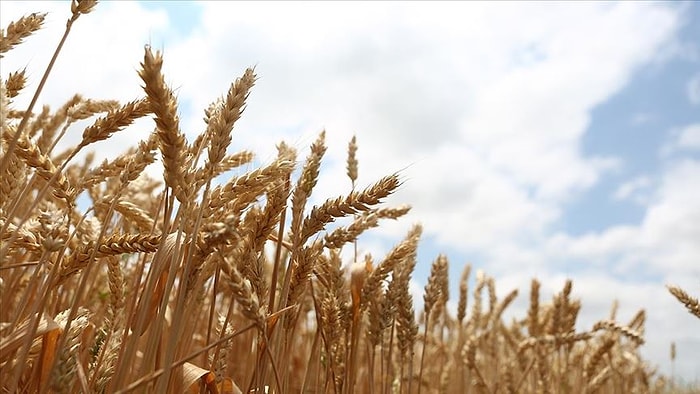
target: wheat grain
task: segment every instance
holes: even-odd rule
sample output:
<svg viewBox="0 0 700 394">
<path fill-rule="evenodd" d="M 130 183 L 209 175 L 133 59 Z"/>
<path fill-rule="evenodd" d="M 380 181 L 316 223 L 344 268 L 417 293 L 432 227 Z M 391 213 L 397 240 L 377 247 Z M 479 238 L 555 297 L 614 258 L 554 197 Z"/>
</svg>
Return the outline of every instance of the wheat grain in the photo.
<svg viewBox="0 0 700 394">
<path fill-rule="evenodd" d="M 322 244 L 317 242 L 308 247 L 301 248 L 295 255 L 297 259 L 293 259 L 292 272 L 289 290 L 289 294 L 287 300 L 286 305 L 292 305 L 298 302 L 305 290 L 311 274 L 315 266 L 317 257 L 322 252 Z"/>
<path fill-rule="evenodd" d="M 459 285 L 459 295 L 457 311 L 457 319 L 461 326 L 463 321 L 466 316 L 466 311 L 468 299 L 468 280 L 471 270 L 471 265 L 467 264 L 463 269 L 460 280 Z"/>
<path fill-rule="evenodd" d="M 62 334 L 67 337 L 65 349 L 58 352 L 59 356 L 51 375 L 50 387 L 53 392 L 66 393 L 74 392 L 75 377 L 78 360 L 78 353 L 80 345 L 80 336 L 87 327 L 89 322 L 89 314 L 86 309 L 80 308 L 75 318 L 71 321 L 70 329 Z M 64 311 L 57 315 L 55 320 L 58 325 L 64 328 L 68 323 L 68 311 Z"/>
<path fill-rule="evenodd" d="M 160 149 L 163 157 L 164 173 L 165 182 L 173 191 L 180 203 L 187 204 L 190 200 L 191 192 L 185 165 L 185 155 L 187 148 L 184 134 L 180 131 L 176 100 L 172 92 L 166 85 L 161 71 L 163 60 L 160 52 L 153 53 L 150 48 L 146 46 L 144 58 L 139 75 L 144 83 L 144 90 L 147 95 L 152 111 L 155 115 L 155 121 L 160 144 Z"/>
<path fill-rule="evenodd" d="M 16 97 L 25 86 L 27 79 L 25 74 L 26 72 L 26 68 L 20 71 L 16 71 L 9 74 L 6 81 L 5 86 L 6 91 L 2 93 L 8 97 L 6 98 L 12 98 Z M 7 105 L 6 103 L 2 105 Z M 4 118 L 2 121 L 4 122 Z"/>
<path fill-rule="evenodd" d="M 247 151 L 242 151 L 225 157 L 210 170 L 211 174 L 206 175 L 205 169 L 198 169 L 195 175 L 195 190 L 200 189 L 207 181 L 208 177 L 215 177 L 236 168 L 251 162 L 253 160 L 254 156 L 253 152 Z"/>
<path fill-rule="evenodd" d="M 311 151 L 305 162 L 300 176 L 292 192 L 292 214 L 290 230 L 290 238 L 295 248 L 300 247 L 304 241 L 303 237 L 302 222 L 304 210 L 307 202 L 316 184 L 318 178 L 320 166 L 322 158 L 326 151 L 325 140 L 325 130 L 319 134 L 317 139 L 311 146 Z"/>
<path fill-rule="evenodd" d="M 467 341 L 464 346 L 462 351 L 462 355 L 463 363 L 475 374 L 476 378 L 474 382 L 475 388 L 479 391 L 483 391 L 490 392 L 487 384 L 477 365 L 476 360 L 477 338 L 472 335 Z"/>
<path fill-rule="evenodd" d="M 21 186 L 26 180 L 27 169 L 25 164 L 20 158 L 13 154 L 9 159 L 9 163 L 5 172 L 0 177 L 0 207 L 6 211 L 10 211 L 11 207 L 9 204 L 15 201 L 21 191 Z"/>
<path fill-rule="evenodd" d="M 667 286 L 670 293 L 680 302 L 686 307 L 689 312 L 699 318 L 700 318 L 700 302 L 698 299 L 691 296 L 678 286 Z"/>
<path fill-rule="evenodd" d="M 150 253 L 157 251 L 161 237 L 160 235 L 124 234 L 126 235 L 114 235 L 107 238 L 98 244 L 94 242 L 90 242 L 76 250 L 64 261 L 62 270 L 58 282 L 59 284 L 86 266 L 89 262 L 91 257 L 97 258 L 118 255 L 126 253 L 135 253 L 139 252 Z"/>
<path fill-rule="evenodd" d="M 591 355 L 585 367 L 584 371 L 584 375 L 588 377 L 592 380 L 595 375 L 597 369 L 601 362 L 604 355 L 608 353 L 616 343 L 615 339 L 610 338 L 606 338 L 604 342 L 600 344 L 597 348 Z"/>
<path fill-rule="evenodd" d="M 594 331 L 603 330 L 603 329 L 622 334 L 630 339 L 638 345 L 644 344 L 644 340 L 641 335 L 637 332 L 614 321 L 608 320 L 602 320 L 595 323 L 592 329 Z"/>
<path fill-rule="evenodd" d="M 34 33 L 42 27 L 46 14 L 35 13 L 22 17 L 16 21 L 10 23 L 7 28 L 2 30 L 2 34 L 0 34 L 0 54 L 6 53 L 25 39 Z"/>
<path fill-rule="evenodd" d="M 225 100 L 222 100 L 221 105 L 214 109 L 212 115 L 208 117 L 207 128 L 206 132 L 209 136 L 208 162 L 205 165 L 205 171 L 211 176 L 213 176 L 215 167 L 221 162 L 232 139 L 231 133 L 234 125 L 241 115 L 250 90 L 255 83 L 256 77 L 252 69 L 247 69 L 242 77 L 235 81 L 231 86 Z"/>
<path fill-rule="evenodd" d="M 409 232 L 405 240 L 393 248 L 386 257 L 371 273 L 366 280 L 362 289 L 362 304 L 364 308 L 371 295 L 375 293 L 387 276 L 394 268 L 398 264 L 410 254 L 414 251 L 421 233 L 422 233 L 422 226 L 415 225 Z"/>
<path fill-rule="evenodd" d="M 476 283 L 475 288 L 473 292 L 473 301 L 472 311 L 470 319 L 470 323 L 478 327 L 480 326 L 482 318 L 482 290 L 486 285 L 487 279 L 484 274 L 482 270 L 478 270 L 476 274 Z"/>
<path fill-rule="evenodd" d="M 97 0 L 72 0 L 71 9 L 74 18 L 82 14 L 87 14 L 91 12 L 97 4 Z"/>
<path fill-rule="evenodd" d="M 303 243 L 312 235 L 324 229 L 325 225 L 332 222 L 336 218 L 342 217 L 363 211 L 368 211 L 372 205 L 380 203 L 381 199 L 391 194 L 400 184 L 397 176 L 393 175 L 384 178 L 361 192 L 352 192 L 347 196 L 327 200 L 321 206 L 313 207 L 310 213 L 304 220 L 301 229 L 301 234 L 298 242 Z"/>
<path fill-rule="evenodd" d="M 492 321 L 495 322 L 500 320 L 503 313 L 507 308 L 515 299 L 518 295 L 519 291 L 516 288 L 509 293 L 504 298 L 498 305 L 495 310 L 495 311 L 491 317 Z"/>
<path fill-rule="evenodd" d="M 224 258 L 221 261 L 220 266 L 225 274 L 225 278 L 227 279 L 227 283 L 235 299 L 241 306 L 241 311 L 243 315 L 255 323 L 259 329 L 264 329 L 264 316 L 261 311 L 259 301 L 252 289 L 250 281 L 244 279 L 236 267 Z"/>
<path fill-rule="evenodd" d="M 67 118 L 71 121 L 83 120 L 93 116 L 98 113 L 111 112 L 117 111 L 120 107 L 119 101 L 113 100 L 101 100 L 85 99 L 67 108 L 66 114 Z"/>
<path fill-rule="evenodd" d="M 50 182 L 53 187 L 52 193 L 59 199 L 63 199 L 70 203 L 74 198 L 74 190 L 65 176 L 58 169 L 50 158 L 42 153 L 36 145 L 31 142 L 28 138 L 20 136 L 16 141 L 15 153 L 29 166 L 37 170 L 37 174 L 47 182 Z M 9 133 L 3 135 L 7 142 L 15 137 Z"/>
<path fill-rule="evenodd" d="M 118 109 L 111 111 L 104 117 L 98 119 L 90 126 L 83 131 L 82 140 L 75 149 L 78 150 L 90 144 L 110 138 L 112 134 L 133 123 L 133 121 L 150 113 L 150 105 L 148 101 L 144 100 L 137 100 L 127 103 Z"/>
<path fill-rule="evenodd" d="M 427 285 L 426 284 L 424 295 L 424 307 L 426 315 L 426 323 L 428 320 L 431 312 L 433 308 L 440 299 L 446 299 L 444 292 L 444 289 L 447 283 L 447 276 L 448 262 L 446 256 L 440 254 L 433 263 Z"/>
<path fill-rule="evenodd" d="M 218 211 L 222 211 L 227 204 L 231 204 L 227 212 L 238 212 L 257 199 L 269 186 L 273 182 L 278 179 L 283 178 L 290 174 L 294 167 L 294 163 L 286 158 L 280 158 L 269 165 L 265 167 L 251 171 L 242 176 L 232 179 L 223 186 L 214 188 L 211 193 L 208 205 L 204 207 L 203 217 L 206 218 L 210 217 Z"/>
<path fill-rule="evenodd" d="M 358 176 L 358 161 L 356 157 L 357 147 L 358 149 L 356 138 L 354 135 L 348 145 L 347 171 L 347 174 L 352 183 L 353 189 Z"/>
</svg>

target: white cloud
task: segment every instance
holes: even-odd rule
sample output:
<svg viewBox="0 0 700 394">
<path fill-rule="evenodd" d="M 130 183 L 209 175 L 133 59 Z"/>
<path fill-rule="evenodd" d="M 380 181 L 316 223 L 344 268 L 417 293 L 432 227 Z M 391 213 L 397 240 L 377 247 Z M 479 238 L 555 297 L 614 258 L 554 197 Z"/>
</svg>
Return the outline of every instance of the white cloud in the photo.
<svg viewBox="0 0 700 394">
<path fill-rule="evenodd" d="M 445 4 L 434 7 L 359 4 L 330 9 L 322 5 L 285 5 L 280 8 L 233 3 L 227 4 L 205 4 L 202 26 L 183 43 L 169 47 L 165 60 L 173 80 L 186 81 L 179 92 L 197 108 L 203 108 L 248 65 L 257 64 L 260 77 L 234 140 L 235 146 L 252 146 L 265 157 L 273 155 L 272 143 L 295 132 L 292 142 L 302 149 L 323 126 L 327 128 L 330 144 L 327 159 L 335 169 L 342 169 L 346 142 L 354 131 L 359 136 L 361 177 L 366 183 L 388 172 L 404 168 L 408 181 L 395 200 L 412 202 L 416 216 L 440 241 L 459 245 L 464 238 L 477 247 L 485 247 L 505 238 L 530 236 L 525 232 L 539 232 L 559 216 L 558 202 L 596 183 L 600 173 L 616 164 L 612 158 L 582 158 L 577 143 L 588 125 L 588 110 L 602 101 L 623 84 L 627 76 L 672 30 L 673 17 L 666 9 L 592 6 L 554 7 L 543 13 L 537 6 L 504 8 L 483 5 Z M 347 183 L 329 170 L 319 183 L 319 188 L 342 191 Z M 626 45 L 628 38 L 642 33 L 650 35 L 645 44 Z M 191 116 L 187 129 L 197 131 L 200 116 Z M 596 59 L 611 57 L 616 59 L 601 66 Z M 535 20 L 522 24 L 523 12 Z M 561 22 L 576 15 L 576 24 Z"/>
<path fill-rule="evenodd" d="M 620 201 L 631 200 L 639 204 L 643 204 L 647 201 L 647 197 L 644 194 L 652 184 L 651 178 L 647 176 L 639 176 L 627 182 L 620 184 L 614 193 L 613 198 Z"/>
<path fill-rule="evenodd" d="M 643 112 L 638 112 L 633 115 L 630 120 L 630 123 L 635 126 L 647 124 L 655 119 L 655 115 L 653 113 Z"/>
<path fill-rule="evenodd" d="M 688 81 L 687 86 L 687 93 L 689 101 L 693 104 L 696 105 L 700 104 L 700 73 L 697 73 Z"/>
<path fill-rule="evenodd" d="M 678 139 L 678 146 L 682 148 L 697 150 L 700 149 L 700 123 L 699 123 L 689 125 L 682 129 L 680 135 Z"/>
<path fill-rule="evenodd" d="M 693 271 L 698 273 L 697 256 L 700 256 L 700 245 L 696 242 L 700 237 L 700 161 L 685 159 L 670 166 L 665 175 L 657 196 L 658 201 L 648 209 L 642 227 L 642 239 L 675 258 L 662 261 L 652 256 L 652 262 L 656 264 L 659 269 L 678 267 L 686 271 Z M 680 249 L 689 248 L 695 253 L 683 253 L 684 258 L 675 254 Z"/>
<path fill-rule="evenodd" d="M 546 252 L 552 261 L 568 259 L 599 262 L 612 272 L 618 264 L 637 264 L 639 268 L 655 275 L 663 274 L 668 279 L 683 279 L 684 275 L 700 275 L 697 264 L 697 258 L 700 254 L 700 245 L 696 242 L 700 237 L 700 170 L 700 161 L 685 159 L 669 165 L 662 174 L 660 183 L 651 196 L 644 218 L 638 226 L 622 225 L 610 227 L 600 232 L 594 232 L 579 236 L 559 234 L 549 238 Z"/>
<path fill-rule="evenodd" d="M 693 123 L 678 129 L 671 130 L 670 134 L 669 141 L 664 144 L 659 151 L 659 154 L 663 157 L 682 151 L 687 151 L 700 150 L 700 123 Z"/>
</svg>

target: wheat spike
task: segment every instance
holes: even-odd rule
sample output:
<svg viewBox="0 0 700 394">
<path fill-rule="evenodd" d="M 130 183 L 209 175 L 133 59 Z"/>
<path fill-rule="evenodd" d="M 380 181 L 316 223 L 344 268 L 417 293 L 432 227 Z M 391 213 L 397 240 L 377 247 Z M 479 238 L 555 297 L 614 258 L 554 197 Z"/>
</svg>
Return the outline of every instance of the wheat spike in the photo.
<svg viewBox="0 0 700 394">
<path fill-rule="evenodd" d="M 700 302 L 698 299 L 691 296 L 678 286 L 667 286 L 670 293 L 680 302 L 686 307 L 689 312 L 699 318 L 700 318 Z"/>
<path fill-rule="evenodd" d="M 153 53 L 150 48 L 146 46 L 144 58 L 139 75 L 144 83 L 144 89 L 147 95 L 152 111 L 155 115 L 155 121 L 165 168 L 164 177 L 166 185 L 170 187 L 179 201 L 184 204 L 190 203 L 191 188 L 188 182 L 188 176 L 185 165 L 185 156 L 187 149 L 185 138 L 180 129 L 177 111 L 177 103 L 171 89 L 167 87 L 161 71 L 163 60 L 160 52 Z"/>
<path fill-rule="evenodd" d="M 33 13 L 27 16 L 22 17 L 16 21 L 10 23 L 0 36 L 0 54 L 6 53 L 25 39 L 42 27 L 46 14 Z"/>
<path fill-rule="evenodd" d="M 247 69 L 242 77 L 235 81 L 231 86 L 226 97 L 209 118 L 206 132 L 209 136 L 210 145 L 208 151 L 208 160 L 205 166 L 207 172 L 213 175 L 215 167 L 221 162 L 232 139 L 231 133 L 234 125 L 241 115 L 250 90 L 255 83 L 256 77 L 252 69 Z"/>
<path fill-rule="evenodd" d="M 292 215 L 290 231 L 291 233 L 290 237 L 294 246 L 298 247 L 302 245 L 305 239 L 303 237 L 302 222 L 304 210 L 307 202 L 317 182 L 322 158 L 326 151 L 325 140 L 325 131 L 322 131 L 311 146 L 311 151 L 305 162 L 300 176 L 292 192 Z"/>
<path fill-rule="evenodd" d="M 150 106 L 148 101 L 144 100 L 137 100 L 128 103 L 118 109 L 111 111 L 104 117 L 97 119 L 94 124 L 86 128 L 83 132 L 82 140 L 76 148 L 76 150 L 98 141 L 104 140 L 110 137 L 114 133 L 133 123 L 133 121 L 150 113 Z"/>
<path fill-rule="evenodd" d="M 417 244 L 419 238 L 422 232 L 422 227 L 419 225 L 414 225 L 405 239 L 391 250 L 387 255 L 368 276 L 362 288 L 362 303 L 363 309 L 366 308 L 368 301 L 372 295 L 376 293 L 380 286 L 382 281 L 384 281 L 397 264 L 401 263 L 406 257 L 413 253 Z"/>
<path fill-rule="evenodd" d="M 301 232 L 300 242 L 303 242 L 313 235 L 322 230 L 326 224 L 331 223 L 336 218 L 342 217 L 364 211 L 368 211 L 371 206 L 379 203 L 381 199 L 391 194 L 400 184 L 397 176 L 394 175 L 384 178 L 361 192 L 352 192 L 347 196 L 327 200 L 320 206 L 314 207 L 306 218 L 304 219 Z"/>
<path fill-rule="evenodd" d="M 17 96 L 21 90 L 25 87 L 27 79 L 25 74 L 26 72 L 26 68 L 20 71 L 16 71 L 9 74 L 6 81 L 5 86 L 6 92 L 3 93 L 9 98 L 13 98 Z"/>
<path fill-rule="evenodd" d="M 471 265 L 467 264 L 463 269 L 460 280 L 459 288 L 460 290 L 458 302 L 457 313 L 457 319 L 461 326 L 463 321 L 466 316 L 466 311 L 468 299 L 468 279 L 471 272 Z"/>
<path fill-rule="evenodd" d="M 356 138 L 354 135 L 348 145 L 347 171 L 347 174 L 352 183 L 353 189 L 358 176 L 358 161 L 356 157 L 357 147 L 358 149 Z"/>
</svg>

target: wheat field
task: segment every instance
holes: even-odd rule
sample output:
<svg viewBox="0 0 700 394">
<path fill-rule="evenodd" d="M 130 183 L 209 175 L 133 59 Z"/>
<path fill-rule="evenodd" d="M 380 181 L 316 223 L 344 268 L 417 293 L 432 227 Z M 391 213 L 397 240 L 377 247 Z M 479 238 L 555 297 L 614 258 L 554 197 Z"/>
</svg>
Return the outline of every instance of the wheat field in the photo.
<svg viewBox="0 0 700 394">
<path fill-rule="evenodd" d="M 617 321 L 615 302 L 592 327 L 577 331 L 577 317 L 583 301 L 573 298 L 571 279 L 552 299 L 540 299 L 540 281 L 532 279 L 530 289 L 515 289 L 498 299 L 495 278 L 466 264 L 461 277 L 456 312 L 447 307 L 449 299 L 448 256 L 435 256 L 419 310 L 415 310 L 410 287 L 422 230 L 420 225 L 406 225 L 406 234 L 385 256 L 357 255 L 358 237 L 387 220 L 398 220 L 410 210 L 409 205 L 385 206 L 382 202 L 402 185 L 401 174 L 390 174 L 369 185 L 358 185 L 357 139 L 347 144 L 347 193 L 310 204 L 326 149 L 325 132 L 320 132 L 303 157 L 288 143 L 278 142 L 276 158 L 253 168 L 254 151 L 229 152 L 233 127 L 242 114 L 257 77 L 254 69 L 247 69 L 204 111 L 206 126 L 196 138 L 188 140 L 180 128 L 177 99 L 162 72 L 163 54 L 146 46 L 138 70 L 144 96 L 130 102 L 92 100 L 77 93 L 60 108 L 34 107 L 72 25 L 89 16 L 97 1 L 73 0 L 65 33 L 36 90 L 24 89 L 28 79 L 23 70 L 1 71 L 0 114 L 0 385 L 4 393 L 62 392 L 321 393 L 681 393 L 698 391 L 657 373 L 653 364 L 640 355 L 644 344 L 645 310 L 640 310 L 631 321 Z M 152 133 L 117 157 L 95 164 L 91 154 L 77 160 L 92 145 L 124 130 L 141 118 L 152 119 Z M 0 55 L 12 57 L 12 49 L 40 30 L 45 14 L 31 14 L 2 27 Z M 62 152 L 54 149 L 67 131 L 87 119 L 80 143 Z M 700 302 L 681 288 L 669 285 L 669 292 L 700 319 Z M 517 296 L 530 299 L 526 315 L 507 318 L 505 312 Z M 163 164 L 162 177 L 155 179 L 144 170 L 158 160 Z M 28 108 L 18 108 L 12 103 L 21 95 L 32 97 Z"/>
</svg>

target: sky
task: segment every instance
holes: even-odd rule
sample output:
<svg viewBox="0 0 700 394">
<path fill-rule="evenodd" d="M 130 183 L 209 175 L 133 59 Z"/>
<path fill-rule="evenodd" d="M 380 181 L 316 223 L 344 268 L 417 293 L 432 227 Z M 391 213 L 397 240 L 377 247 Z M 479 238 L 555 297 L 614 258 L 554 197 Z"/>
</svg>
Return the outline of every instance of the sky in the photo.
<svg viewBox="0 0 700 394">
<path fill-rule="evenodd" d="M 275 157 L 275 144 L 283 140 L 298 148 L 302 159 L 320 131 L 326 129 L 328 149 L 312 204 L 350 191 L 345 171 L 347 144 L 353 134 L 358 137 L 359 186 L 368 185 L 385 175 L 399 171 L 405 184 L 387 201 L 389 205 L 411 204 L 412 212 L 397 222 L 389 222 L 360 239 L 360 250 L 380 257 L 404 236 L 413 223 L 422 223 L 424 233 L 413 283 L 418 302 L 435 256 L 444 252 L 450 260 L 451 294 L 456 298 L 458 278 L 465 263 L 495 278 L 499 297 L 518 287 L 520 295 L 510 311 L 521 315 L 526 311 L 530 279 L 542 281 L 543 302 L 562 289 L 567 277 L 574 281 L 573 295 L 583 300 L 579 326 L 583 331 L 608 315 L 614 299 L 619 301 L 618 320 L 628 322 L 641 307 L 647 311 L 645 356 L 664 373 L 671 373 L 669 350 L 672 340 L 677 344 L 676 374 L 688 380 L 700 380 L 700 324 L 664 288 L 673 283 L 700 297 L 700 4 L 692 2 L 439 2 L 329 2 L 285 3 L 124 1 L 99 3 L 95 11 L 77 20 L 40 101 L 57 107 L 77 91 L 90 98 L 132 100 L 143 95 L 137 73 L 145 44 L 164 51 L 166 78 L 179 97 L 183 130 L 190 140 L 204 129 L 203 110 L 250 66 L 259 76 L 242 119 L 236 124 L 231 151 L 253 149 L 259 166 Z M 45 29 L 1 61 L 1 77 L 26 66 L 32 86 L 36 86 L 69 16 L 69 2 L 0 2 L 2 27 L 23 14 L 49 10 Z M 99 160 L 119 153 L 153 130 L 148 120 L 96 146 Z M 80 131 L 66 137 L 66 145 L 79 139 Z"/>
</svg>

